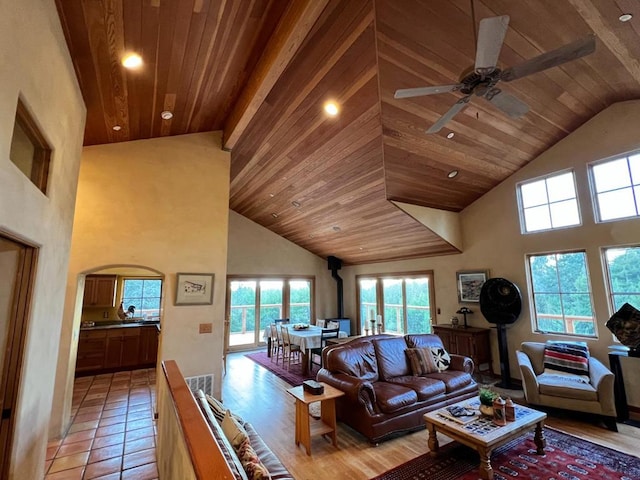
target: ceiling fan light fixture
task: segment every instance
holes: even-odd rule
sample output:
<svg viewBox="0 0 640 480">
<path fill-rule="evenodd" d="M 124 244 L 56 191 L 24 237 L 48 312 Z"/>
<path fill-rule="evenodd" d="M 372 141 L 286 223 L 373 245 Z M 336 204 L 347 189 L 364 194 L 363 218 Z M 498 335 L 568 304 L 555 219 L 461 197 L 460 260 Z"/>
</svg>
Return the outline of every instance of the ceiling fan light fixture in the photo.
<svg viewBox="0 0 640 480">
<path fill-rule="evenodd" d="M 122 64 L 125 68 L 130 69 L 136 69 L 142 66 L 143 63 L 142 58 L 139 54 L 135 53 L 130 53 L 125 55 L 122 59 Z"/>
<path fill-rule="evenodd" d="M 627 13 L 620 15 L 619 18 L 618 18 L 620 22 L 626 22 L 630 21 L 633 17 L 633 15 L 629 13 Z"/>
<path fill-rule="evenodd" d="M 323 109 L 328 116 L 333 117 L 337 116 L 340 110 L 338 105 L 335 101 L 331 100 L 324 103 Z"/>
<path fill-rule="evenodd" d="M 173 118 L 173 113 L 170 111 L 165 111 L 161 112 L 161 118 L 164 120 L 169 120 Z"/>
<path fill-rule="evenodd" d="M 459 171 L 457 170 L 451 170 L 447 175 L 448 178 L 451 179 L 455 178 L 459 173 Z"/>
</svg>

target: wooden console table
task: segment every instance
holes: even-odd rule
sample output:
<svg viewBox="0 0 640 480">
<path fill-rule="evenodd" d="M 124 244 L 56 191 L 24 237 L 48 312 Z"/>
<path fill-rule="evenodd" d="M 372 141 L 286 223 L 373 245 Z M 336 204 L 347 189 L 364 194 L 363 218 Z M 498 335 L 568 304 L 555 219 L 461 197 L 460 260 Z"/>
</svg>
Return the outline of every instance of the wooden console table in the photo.
<svg viewBox="0 0 640 480">
<path fill-rule="evenodd" d="M 490 329 L 471 327 L 455 327 L 451 325 L 432 325 L 433 333 L 440 337 L 447 352 L 470 357 L 473 361 L 478 371 L 487 370 L 491 370 Z"/>
</svg>

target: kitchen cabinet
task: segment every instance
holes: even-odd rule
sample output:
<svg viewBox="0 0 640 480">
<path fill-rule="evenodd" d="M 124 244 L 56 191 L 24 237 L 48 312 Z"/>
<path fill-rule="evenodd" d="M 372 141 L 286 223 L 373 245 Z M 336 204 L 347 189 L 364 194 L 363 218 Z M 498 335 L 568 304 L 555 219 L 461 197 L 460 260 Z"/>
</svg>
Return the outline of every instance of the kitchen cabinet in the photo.
<svg viewBox="0 0 640 480">
<path fill-rule="evenodd" d="M 491 369 L 490 329 L 471 327 L 456 327 L 449 325 L 433 325 L 433 333 L 440 337 L 447 352 L 461 355 L 469 357 L 473 360 L 477 371 L 487 370 Z"/>
<path fill-rule="evenodd" d="M 81 330 L 79 337 L 76 367 L 76 374 L 92 374 L 122 370 L 130 370 L 140 368 L 147 368 L 155 366 L 158 352 L 158 330 L 156 326 L 147 326 L 138 325 L 123 327 L 116 326 L 96 327 L 90 330 Z"/>
<path fill-rule="evenodd" d="M 117 276 L 115 275 L 87 275 L 85 281 L 85 287 L 83 301 L 83 307 L 114 307 L 115 303 L 115 295 Z"/>
<path fill-rule="evenodd" d="M 79 337 L 76 367 L 76 372 L 81 372 L 99 370 L 104 368 L 106 344 L 106 330 L 97 330 L 93 331 L 81 331 Z"/>
</svg>

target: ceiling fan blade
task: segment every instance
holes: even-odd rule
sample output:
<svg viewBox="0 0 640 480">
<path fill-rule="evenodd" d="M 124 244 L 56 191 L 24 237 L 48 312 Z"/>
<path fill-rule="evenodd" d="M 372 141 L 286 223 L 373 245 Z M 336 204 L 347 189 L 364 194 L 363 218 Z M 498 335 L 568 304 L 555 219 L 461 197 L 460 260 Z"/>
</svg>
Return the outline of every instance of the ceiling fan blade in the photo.
<svg viewBox="0 0 640 480">
<path fill-rule="evenodd" d="M 513 67 L 504 70 L 501 76 L 501 80 L 510 81 L 557 66 L 593 53 L 595 50 L 595 35 L 592 34 L 559 48 L 533 58 Z"/>
<path fill-rule="evenodd" d="M 489 102 L 512 118 L 519 118 L 525 115 L 529 110 L 529 106 L 525 103 L 516 97 L 507 93 L 502 92 L 500 89 L 494 88 L 487 93 L 485 97 Z"/>
<path fill-rule="evenodd" d="M 509 22 L 509 16 L 505 15 L 503 16 L 485 18 L 480 21 L 476 51 L 475 68 L 476 72 L 480 73 L 493 71 L 496 67 L 498 59 L 507 29 Z"/>
<path fill-rule="evenodd" d="M 460 111 L 465 108 L 471 97 L 471 95 L 467 95 L 459 100 L 442 116 L 438 120 L 435 124 L 426 131 L 427 134 L 436 133 Z"/>
<path fill-rule="evenodd" d="M 445 85 L 426 87 L 403 89 L 396 90 L 394 97 L 395 99 L 437 94 L 451 92 L 455 91 L 459 89 L 464 85 L 460 84 L 456 84 L 454 85 Z"/>
</svg>

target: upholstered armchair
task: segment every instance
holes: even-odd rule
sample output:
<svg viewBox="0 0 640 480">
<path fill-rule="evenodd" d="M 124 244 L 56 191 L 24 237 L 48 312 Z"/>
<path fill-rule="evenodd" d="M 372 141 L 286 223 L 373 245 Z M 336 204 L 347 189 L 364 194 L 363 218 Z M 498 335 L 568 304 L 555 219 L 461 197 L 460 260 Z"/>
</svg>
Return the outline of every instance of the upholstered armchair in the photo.
<svg viewBox="0 0 640 480">
<path fill-rule="evenodd" d="M 522 383 L 526 400 L 529 404 L 552 407 L 583 412 L 602 416 L 607 428 L 617 432 L 614 393 L 614 374 L 595 358 L 590 356 L 588 360 L 589 383 L 567 379 L 563 379 L 562 375 L 554 375 L 544 374 L 544 363 L 545 343 L 533 342 L 523 342 L 520 349 L 516 353 L 522 379 Z"/>
</svg>

